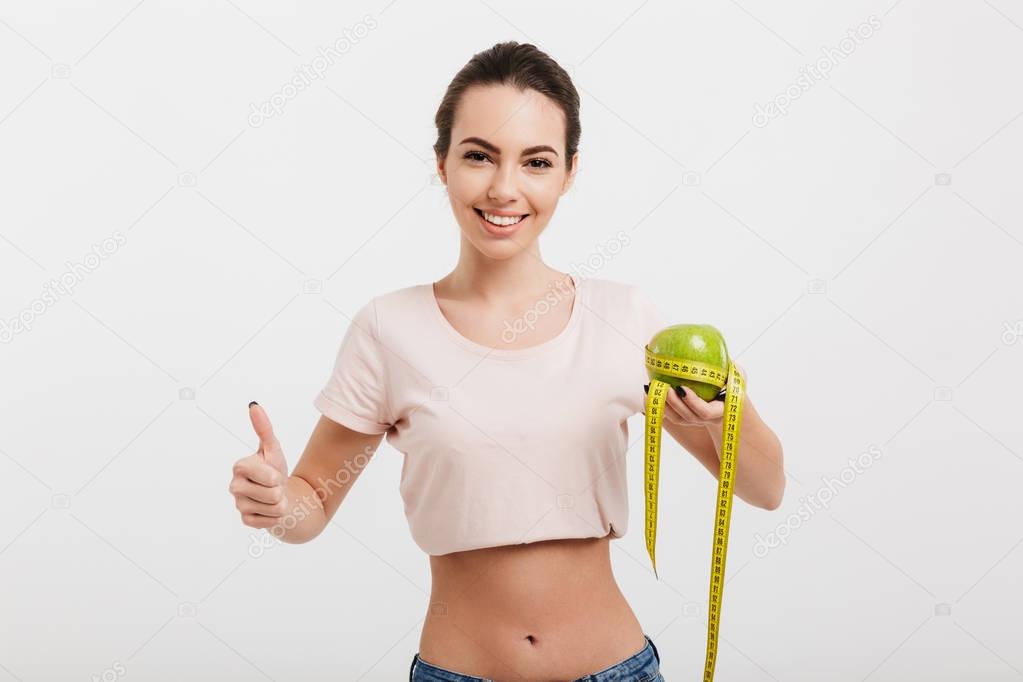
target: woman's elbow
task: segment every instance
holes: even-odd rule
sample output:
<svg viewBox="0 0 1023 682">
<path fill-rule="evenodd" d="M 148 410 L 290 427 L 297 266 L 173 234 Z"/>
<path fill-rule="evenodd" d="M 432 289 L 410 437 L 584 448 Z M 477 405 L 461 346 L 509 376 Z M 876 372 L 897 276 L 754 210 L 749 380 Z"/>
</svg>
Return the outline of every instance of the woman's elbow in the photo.
<svg viewBox="0 0 1023 682">
<path fill-rule="evenodd" d="M 773 511 L 779 508 L 783 500 L 784 494 L 784 481 L 780 488 L 776 491 L 769 492 L 748 501 L 752 506 L 769 511 Z"/>
<path fill-rule="evenodd" d="M 767 499 L 760 507 L 768 511 L 773 511 L 779 508 L 782 502 L 784 494 L 782 489 L 776 496 Z"/>
<path fill-rule="evenodd" d="M 770 478 L 772 479 L 769 485 L 765 486 L 757 500 L 753 503 L 758 507 L 770 511 L 778 509 L 783 501 L 786 484 L 786 478 L 783 469 L 779 466 L 778 470 Z"/>
</svg>

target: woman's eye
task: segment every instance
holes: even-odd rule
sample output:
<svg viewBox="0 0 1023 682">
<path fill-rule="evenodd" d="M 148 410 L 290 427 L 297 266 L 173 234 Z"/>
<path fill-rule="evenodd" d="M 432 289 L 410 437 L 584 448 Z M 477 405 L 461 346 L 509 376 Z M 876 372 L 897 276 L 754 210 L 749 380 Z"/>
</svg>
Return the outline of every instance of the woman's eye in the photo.
<svg viewBox="0 0 1023 682">
<path fill-rule="evenodd" d="M 529 167 L 535 169 L 541 169 L 552 168 L 554 165 L 544 158 L 536 158 L 529 160 Z M 469 151 L 464 154 L 463 158 L 475 162 L 482 162 L 489 161 L 489 159 L 484 153 L 477 151 Z"/>
</svg>

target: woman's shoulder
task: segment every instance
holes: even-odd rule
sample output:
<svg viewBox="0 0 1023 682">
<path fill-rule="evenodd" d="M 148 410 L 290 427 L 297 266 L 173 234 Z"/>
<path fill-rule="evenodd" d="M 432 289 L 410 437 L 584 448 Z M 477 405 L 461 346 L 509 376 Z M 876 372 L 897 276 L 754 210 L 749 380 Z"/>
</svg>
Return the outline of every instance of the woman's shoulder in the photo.
<svg viewBox="0 0 1023 682">
<path fill-rule="evenodd" d="M 583 286 L 588 286 L 586 306 L 597 312 L 600 319 L 640 345 L 645 344 L 654 333 L 665 326 L 665 319 L 656 297 L 652 295 L 640 284 L 605 278 L 590 278 Z"/>
<path fill-rule="evenodd" d="M 649 298 L 641 286 L 634 283 L 608 278 L 586 277 L 584 284 L 588 289 L 589 305 L 602 305 L 615 310 L 629 309 L 646 302 Z"/>
<path fill-rule="evenodd" d="M 411 301 L 415 301 L 422 292 L 424 288 L 429 287 L 430 283 L 415 283 L 382 291 L 370 296 L 368 301 L 378 306 L 390 307 L 397 306 L 406 305 Z"/>
<path fill-rule="evenodd" d="M 395 324 L 400 326 L 408 322 L 411 316 L 421 315 L 425 296 L 425 288 L 430 284 L 413 284 L 371 293 L 362 297 L 357 315 L 364 316 L 372 318 L 374 328 L 379 332 Z"/>
</svg>

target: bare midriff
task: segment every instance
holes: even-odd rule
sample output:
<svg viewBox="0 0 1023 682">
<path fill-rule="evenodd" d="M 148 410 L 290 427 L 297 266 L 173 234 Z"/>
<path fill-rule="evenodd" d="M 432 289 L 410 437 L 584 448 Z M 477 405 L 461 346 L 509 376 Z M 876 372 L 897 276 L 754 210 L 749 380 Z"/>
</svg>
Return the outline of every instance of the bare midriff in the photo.
<svg viewBox="0 0 1023 682">
<path fill-rule="evenodd" d="M 645 645 L 644 632 L 614 579 L 610 559 L 610 536 L 599 538 L 553 540 L 430 556 L 432 587 L 430 602 L 419 645 L 419 656 L 424 662 L 462 674 L 496 680 L 538 681 L 573 680 L 604 669 L 639 652 Z"/>
</svg>

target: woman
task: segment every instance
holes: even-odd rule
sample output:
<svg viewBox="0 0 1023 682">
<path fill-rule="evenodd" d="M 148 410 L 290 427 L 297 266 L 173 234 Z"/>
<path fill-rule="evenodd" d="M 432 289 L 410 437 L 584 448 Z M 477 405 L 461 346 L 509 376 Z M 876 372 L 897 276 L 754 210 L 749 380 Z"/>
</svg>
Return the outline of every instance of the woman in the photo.
<svg viewBox="0 0 1023 682">
<path fill-rule="evenodd" d="M 323 415 L 291 476 L 264 410 L 252 402 L 249 413 L 261 443 L 259 452 L 238 462 L 230 488 L 245 525 L 269 529 L 286 542 L 303 543 L 318 535 L 335 512 L 383 437 L 405 456 L 400 489 L 413 538 L 429 556 L 432 578 L 430 604 L 409 680 L 661 680 L 658 653 L 615 583 L 608 543 L 626 531 L 625 451 L 628 443 L 627 418 L 645 409 L 643 346 L 664 323 L 651 302 L 636 286 L 560 272 L 543 263 L 537 241 L 578 171 L 579 97 L 566 72 L 535 46 L 508 42 L 475 55 L 451 83 L 437 113 L 437 166 L 461 233 L 460 257 L 454 270 L 436 282 L 407 287 L 376 296 L 358 311 L 343 339 L 332 374 L 313 402 Z M 773 510 L 779 503 L 784 486 L 781 446 L 746 397 L 736 495 L 751 504 Z M 718 474 L 722 405 L 682 391 L 669 394 L 664 429 L 714 474 Z"/>
</svg>

